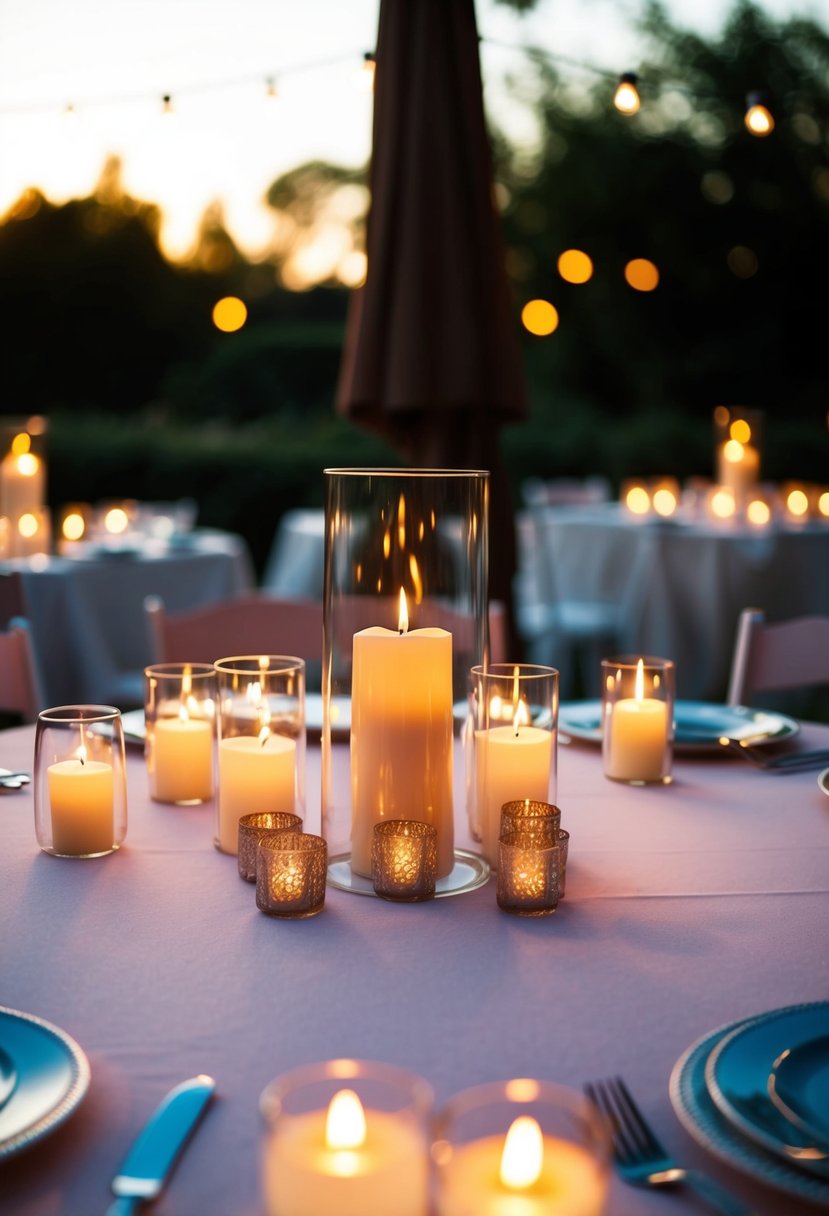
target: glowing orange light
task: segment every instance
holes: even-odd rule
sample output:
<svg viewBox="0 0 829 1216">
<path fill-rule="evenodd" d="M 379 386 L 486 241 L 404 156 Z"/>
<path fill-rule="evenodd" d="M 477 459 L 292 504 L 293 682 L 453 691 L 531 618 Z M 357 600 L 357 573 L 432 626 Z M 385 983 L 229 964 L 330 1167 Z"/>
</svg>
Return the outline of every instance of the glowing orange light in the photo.
<svg viewBox="0 0 829 1216">
<path fill-rule="evenodd" d="M 790 491 L 787 496 L 786 503 L 787 508 L 791 515 L 800 518 L 806 515 L 809 505 L 808 495 L 802 490 L 797 488 Z"/>
<path fill-rule="evenodd" d="M 628 510 L 635 515 L 643 515 L 647 514 L 650 508 L 650 496 L 647 489 L 643 486 L 639 485 L 630 487 L 625 494 L 625 504 Z"/>
<path fill-rule="evenodd" d="M 770 134 L 774 130 L 775 122 L 771 112 L 763 102 L 759 94 L 754 93 L 747 96 L 747 108 L 744 119 L 745 126 L 750 133 L 758 137 L 764 137 Z"/>
<path fill-rule="evenodd" d="M 542 299 L 535 299 L 526 303 L 522 309 L 521 318 L 524 327 L 531 333 L 537 336 L 546 336 L 554 332 L 559 323 L 559 314 L 555 307 L 547 301 Z"/>
<path fill-rule="evenodd" d="M 622 74 L 614 95 L 614 105 L 620 113 L 631 116 L 637 113 L 641 104 L 641 99 L 637 87 L 637 75 L 631 72 Z"/>
<path fill-rule="evenodd" d="M 520 1116 L 514 1120 L 507 1132 L 501 1158 L 499 1175 L 501 1184 L 510 1191 L 526 1191 L 536 1183 L 541 1176 L 543 1165 L 543 1136 L 538 1122 L 530 1116 Z"/>
<path fill-rule="evenodd" d="M 21 536 L 28 539 L 36 536 L 39 529 L 39 524 L 37 516 L 31 513 L 24 513 L 18 520 L 18 531 Z"/>
<path fill-rule="evenodd" d="M 771 511 L 768 503 L 761 499 L 754 499 L 748 503 L 746 510 L 746 515 L 748 520 L 752 525 L 760 527 L 764 526 L 769 523 L 771 516 Z"/>
<path fill-rule="evenodd" d="M 667 487 L 661 487 L 654 491 L 652 500 L 654 512 L 663 517 L 668 517 L 675 513 L 678 504 L 676 495 L 673 490 Z"/>
<path fill-rule="evenodd" d="M 78 512 L 70 512 L 63 518 L 62 529 L 62 533 L 65 539 L 72 541 L 81 539 L 85 531 L 85 523 L 83 515 Z"/>
<path fill-rule="evenodd" d="M 13 439 L 11 445 L 11 451 L 14 455 L 19 456 L 29 452 L 31 447 L 31 439 L 28 433 L 24 432 L 16 435 Z"/>
<path fill-rule="evenodd" d="M 243 301 L 237 297 L 229 296 L 221 299 L 215 304 L 212 313 L 212 320 L 217 329 L 223 332 L 230 333 L 241 329 L 247 318 L 247 308 Z"/>
<path fill-rule="evenodd" d="M 731 423 L 729 430 L 730 438 L 743 445 L 747 444 L 751 438 L 751 428 L 748 422 L 743 419 L 738 419 Z"/>
<path fill-rule="evenodd" d="M 716 518 L 723 519 L 731 518 L 735 514 L 736 508 L 736 503 L 734 493 L 730 488 L 724 487 L 720 487 L 714 493 L 711 498 L 711 509 L 712 513 Z"/>
<path fill-rule="evenodd" d="M 565 281 L 575 284 L 582 284 L 590 280 L 593 273 L 593 263 L 590 257 L 582 251 L 577 249 L 567 249 L 558 258 L 557 267 L 559 274 Z"/>
<path fill-rule="evenodd" d="M 625 278 L 630 287 L 638 291 L 645 292 L 653 291 L 659 283 L 659 273 L 655 264 L 647 259 L 637 258 L 630 261 L 626 264 L 624 272 Z"/>
</svg>

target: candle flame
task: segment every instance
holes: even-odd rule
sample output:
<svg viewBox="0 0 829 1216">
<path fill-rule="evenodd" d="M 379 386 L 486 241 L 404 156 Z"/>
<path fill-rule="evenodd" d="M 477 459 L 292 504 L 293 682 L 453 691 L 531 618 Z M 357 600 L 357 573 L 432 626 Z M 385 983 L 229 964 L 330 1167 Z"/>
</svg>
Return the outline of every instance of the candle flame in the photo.
<svg viewBox="0 0 829 1216">
<path fill-rule="evenodd" d="M 184 669 L 182 677 L 182 685 L 181 690 L 184 697 L 188 696 L 192 690 L 192 669 L 188 664 Z"/>
<path fill-rule="evenodd" d="M 77 750 L 76 754 L 81 764 L 81 765 L 85 765 L 87 758 L 87 750 L 85 746 L 81 745 Z"/>
<path fill-rule="evenodd" d="M 398 628 L 401 635 L 408 632 L 409 623 L 407 602 L 404 589 L 401 586 L 399 597 L 399 619 Z"/>
<path fill-rule="evenodd" d="M 343 1089 L 334 1095 L 329 1105 L 326 1117 L 325 1130 L 326 1147 L 333 1150 L 353 1150 L 363 1146 L 366 1139 L 366 1121 L 363 1106 L 358 1096 L 353 1090 Z"/>
<path fill-rule="evenodd" d="M 637 664 L 635 680 L 635 700 L 641 702 L 644 698 L 644 668 L 643 659 L 640 658 Z"/>
<path fill-rule="evenodd" d="M 261 703 L 262 697 L 262 690 L 260 682 L 256 681 L 252 681 L 247 687 L 245 696 L 248 703 L 252 705 L 257 705 Z"/>
<path fill-rule="evenodd" d="M 504 1186 L 513 1190 L 525 1190 L 537 1182 L 542 1172 L 543 1158 L 543 1139 L 541 1129 L 537 1121 L 530 1116 L 519 1116 L 511 1125 L 506 1136 L 500 1164 L 500 1181 Z"/>
<path fill-rule="evenodd" d="M 183 702 L 179 707 L 178 715 L 179 721 L 185 723 L 189 721 L 189 714 L 186 706 Z"/>
</svg>

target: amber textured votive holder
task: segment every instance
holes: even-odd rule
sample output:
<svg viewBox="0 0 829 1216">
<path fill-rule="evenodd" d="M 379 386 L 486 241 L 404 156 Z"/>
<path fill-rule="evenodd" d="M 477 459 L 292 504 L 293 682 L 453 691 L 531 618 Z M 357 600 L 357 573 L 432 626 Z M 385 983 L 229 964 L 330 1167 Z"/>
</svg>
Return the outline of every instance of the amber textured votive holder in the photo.
<svg viewBox="0 0 829 1216">
<path fill-rule="evenodd" d="M 284 831 L 276 833 L 259 842 L 257 851 L 256 874 L 256 903 L 260 910 L 273 917 L 295 919 L 311 917 L 322 911 L 324 905 L 327 867 L 327 848 L 325 840 L 318 835 Z"/>
<path fill-rule="evenodd" d="M 561 810 L 551 803 L 527 799 L 506 802 L 501 808 L 500 836 L 516 834 L 528 844 L 536 846 L 556 843 L 559 837 L 561 817 Z"/>
<path fill-rule="evenodd" d="M 420 821 L 399 819 L 382 821 L 374 826 L 371 857 L 372 881 L 375 893 L 385 899 L 402 902 L 417 902 L 434 898 L 437 873 L 437 831 L 434 825 Z"/>
<path fill-rule="evenodd" d="M 560 855 L 558 843 L 533 844 L 517 833 L 502 835 L 499 842 L 499 859 L 496 896 L 498 905 L 502 910 L 515 914 L 534 917 L 550 915 L 556 910 L 559 899 L 559 875 Z"/>
<path fill-rule="evenodd" d="M 558 835 L 559 859 L 559 898 L 563 899 L 565 895 L 566 875 L 570 836 L 570 832 L 564 829 L 560 829 Z"/>
<path fill-rule="evenodd" d="M 287 831 L 302 832 L 302 819 L 297 815 L 290 812 L 257 812 L 242 816 L 239 822 L 238 849 L 238 870 L 241 878 L 252 883 L 256 883 L 256 862 L 258 847 L 261 841 L 281 832 Z"/>
</svg>

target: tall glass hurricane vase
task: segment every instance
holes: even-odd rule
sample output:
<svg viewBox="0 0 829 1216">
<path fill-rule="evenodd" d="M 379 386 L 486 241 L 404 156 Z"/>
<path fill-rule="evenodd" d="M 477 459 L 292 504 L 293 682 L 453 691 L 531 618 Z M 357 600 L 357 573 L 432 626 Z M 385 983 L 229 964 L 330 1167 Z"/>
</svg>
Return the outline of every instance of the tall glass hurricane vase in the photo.
<svg viewBox="0 0 829 1216">
<path fill-rule="evenodd" d="M 372 895 L 371 850 L 374 824 L 391 818 L 433 823 L 438 837 L 438 895 L 467 889 L 486 879 L 486 862 L 455 847 L 454 729 L 458 714 L 463 721 L 469 668 L 488 659 L 487 595 L 489 473 L 482 471 L 354 468 L 325 470 L 326 512 L 323 659 L 322 830 L 329 847 L 329 881 L 348 890 Z"/>
</svg>

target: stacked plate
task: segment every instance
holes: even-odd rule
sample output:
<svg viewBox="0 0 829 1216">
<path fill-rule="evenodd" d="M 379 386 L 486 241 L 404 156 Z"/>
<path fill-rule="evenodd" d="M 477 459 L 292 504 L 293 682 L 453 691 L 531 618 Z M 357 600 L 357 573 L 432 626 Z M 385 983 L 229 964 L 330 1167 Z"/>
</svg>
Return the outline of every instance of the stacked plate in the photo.
<svg viewBox="0 0 829 1216">
<path fill-rule="evenodd" d="M 778 1009 L 719 1028 L 692 1044 L 676 1063 L 670 1081 L 670 1098 L 681 1123 L 700 1144 L 732 1165 L 781 1190 L 829 1207 L 829 1002 L 817 1002 Z"/>
</svg>

